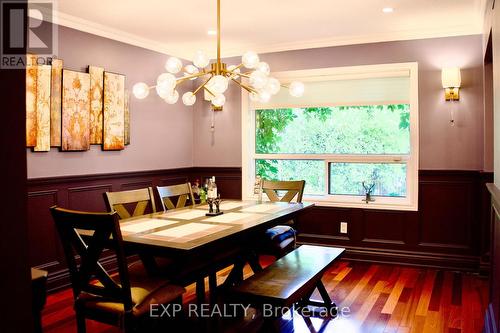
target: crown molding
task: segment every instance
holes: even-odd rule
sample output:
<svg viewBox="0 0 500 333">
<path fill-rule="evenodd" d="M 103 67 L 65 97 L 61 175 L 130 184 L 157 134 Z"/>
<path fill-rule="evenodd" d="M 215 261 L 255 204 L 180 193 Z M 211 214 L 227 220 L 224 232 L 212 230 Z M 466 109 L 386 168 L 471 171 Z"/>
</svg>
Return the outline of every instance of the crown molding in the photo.
<svg viewBox="0 0 500 333">
<path fill-rule="evenodd" d="M 302 41 L 297 41 L 289 43 L 276 43 L 272 45 L 262 46 L 253 45 L 246 46 L 244 50 L 240 48 L 226 48 L 223 52 L 224 57 L 240 56 L 246 50 L 250 49 L 258 53 L 267 53 L 306 49 L 322 48 L 326 47 L 341 46 L 397 41 L 412 40 L 435 38 L 463 36 L 481 34 L 483 30 L 482 25 L 471 24 L 469 25 L 464 25 L 438 30 L 417 30 L 397 31 L 389 33 L 372 34 L 364 35 L 340 37 Z"/>
<path fill-rule="evenodd" d="M 55 11 L 53 17 L 53 21 L 52 23 L 95 35 L 106 38 L 158 52 L 167 55 L 172 55 L 183 58 L 189 57 L 191 56 L 181 53 L 176 53 L 172 51 L 176 47 L 153 40 L 145 38 L 135 34 L 131 34 L 117 29 L 88 20 L 84 19 L 58 11 Z"/>
<path fill-rule="evenodd" d="M 259 53 L 266 53 L 339 46 L 384 42 L 422 39 L 459 36 L 479 34 L 483 33 L 483 27 L 482 23 L 476 22 L 437 30 L 421 29 L 398 31 L 387 33 L 360 35 L 356 36 L 336 37 L 322 39 L 288 42 L 290 43 L 276 43 L 269 45 L 252 45 L 242 46 L 235 48 L 225 47 L 222 53 L 222 57 L 228 57 L 239 56 L 249 49 Z M 146 38 L 88 20 L 82 19 L 72 15 L 56 11 L 54 15 L 53 23 L 85 32 L 158 52 L 167 55 L 176 56 L 185 59 L 191 59 L 191 52 L 179 48 L 172 44 L 167 44 Z M 478 0 L 477 13 L 483 11 L 486 6 L 487 0 Z M 206 52 L 211 58 L 215 58 L 215 52 Z"/>
</svg>

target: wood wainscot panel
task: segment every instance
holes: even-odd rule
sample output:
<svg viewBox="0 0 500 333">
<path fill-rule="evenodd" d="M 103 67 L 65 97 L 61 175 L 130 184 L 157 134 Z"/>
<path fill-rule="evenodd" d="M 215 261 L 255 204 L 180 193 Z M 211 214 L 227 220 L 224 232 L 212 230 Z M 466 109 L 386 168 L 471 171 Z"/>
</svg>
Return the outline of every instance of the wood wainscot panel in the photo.
<svg viewBox="0 0 500 333">
<path fill-rule="evenodd" d="M 419 197 L 419 246 L 433 248 L 437 251 L 443 251 L 453 253 L 459 252 L 470 254 L 478 253 L 473 248 L 473 240 L 478 236 L 478 230 L 472 226 L 480 224 L 477 212 L 477 192 L 478 172 L 452 172 L 447 175 L 440 175 L 441 171 L 437 175 L 433 174 L 420 180 Z"/>
<path fill-rule="evenodd" d="M 299 240 L 305 241 L 320 240 L 323 242 L 328 243 L 343 244 L 349 242 L 353 226 L 351 215 L 352 210 L 345 208 L 337 208 L 316 206 L 315 207 L 299 217 L 296 222 L 296 226 L 299 231 Z M 347 234 L 340 233 L 340 222 L 348 222 L 348 230 Z"/>
<path fill-rule="evenodd" d="M 30 266 L 38 266 L 53 263 L 58 263 L 62 255 L 62 250 L 59 246 L 58 235 L 56 231 L 48 208 L 58 204 L 58 189 L 51 190 L 33 191 L 28 192 L 28 230 L 29 262 Z"/>
<path fill-rule="evenodd" d="M 200 185 L 203 185 L 205 179 L 215 176 L 218 191 L 221 195 L 221 199 L 241 199 L 242 195 L 242 181 L 241 168 L 223 167 L 194 167 L 191 176 L 191 181 L 193 184 L 196 180 L 200 180 Z"/>
<path fill-rule="evenodd" d="M 379 244 L 404 245 L 405 243 L 405 238 L 406 222 L 408 213 L 401 211 L 364 210 L 362 223 L 363 231 L 363 236 L 362 243 L 372 243 Z"/>
<path fill-rule="evenodd" d="M 67 189 L 68 201 L 68 206 L 67 208 L 75 210 L 91 211 L 98 212 L 102 212 L 106 211 L 106 207 L 103 198 L 104 193 L 107 192 L 112 191 L 112 184 L 103 184 L 101 185 L 90 185 L 75 187 L 71 187 Z"/>
</svg>

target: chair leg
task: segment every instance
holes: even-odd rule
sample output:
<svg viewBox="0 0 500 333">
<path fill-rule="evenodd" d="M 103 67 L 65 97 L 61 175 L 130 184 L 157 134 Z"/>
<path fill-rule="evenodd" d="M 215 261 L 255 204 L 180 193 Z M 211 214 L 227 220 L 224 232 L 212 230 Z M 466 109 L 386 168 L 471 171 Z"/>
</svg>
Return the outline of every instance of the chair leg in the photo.
<svg viewBox="0 0 500 333">
<path fill-rule="evenodd" d="M 78 311 L 76 311 L 77 333 L 86 333 L 86 327 L 85 316 L 81 313 Z"/>
</svg>

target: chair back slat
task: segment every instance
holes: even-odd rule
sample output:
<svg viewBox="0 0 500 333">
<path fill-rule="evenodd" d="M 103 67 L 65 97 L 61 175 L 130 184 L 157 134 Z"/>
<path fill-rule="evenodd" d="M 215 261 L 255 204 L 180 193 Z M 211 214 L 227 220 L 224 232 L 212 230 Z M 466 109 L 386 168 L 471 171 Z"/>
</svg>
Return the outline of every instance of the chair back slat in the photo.
<svg viewBox="0 0 500 333">
<path fill-rule="evenodd" d="M 75 300 L 84 292 L 104 297 L 110 301 L 124 304 L 125 311 L 131 310 L 133 305 L 131 297 L 130 284 L 127 267 L 118 220 L 117 212 L 107 213 L 90 213 L 64 209 L 53 206 L 50 210 L 61 240 L 69 270 Z M 105 248 L 115 252 L 118 269 L 119 284 L 112 279 L 109 274 L 100 263 L 99 260 Z M 94 231 L 84 240 L 78 230 Z M 75 258 L 75 254 L 80 257 L 79 264 Z"/>
<path fill-rule="evenodd" d="M 109 211 L 116 211 L 120 219 L 125 219 L 131 217 L 145 214 L 148 205 L 150 205 L 152 213 L 156 212 L 156 207 L 152 187 L 147 188 L 127 191 L 111 192 L 105 192 L 105 200 Z M 131 214 L 125 205 L 131 205 L 135 203 L 135 205 Z"/>
<path fill-rule="evenodd" d="M 290 202 L 295 199 L 298 203 L 302 202 L 303 193 L 305 185 L 305 180 L 293 181 L 273 181 L 262 179 L 260 184 L 261 189 L 259 199 L 262 200 L 262 193 L 266 194 L 270 201 L 277 202 L 279 201 L 284 202 Z M 286 191 L 282 197 L 279 196 L 279 191 Z"/>
<path fill-rule="evenodd" d="M 157 188 L 162 204 L 164 210 L 166 210 L 185 207 L 187 202 L 191 205 L 195 205 L 194 196 L 192 190 L 191 185 L 188 181 L 188 183 L 176 185 L 166 186 L 160 187 L 159 185 Z M 176 204 L 172 200 L 173 197 L 178 197 Z"/>
</svg>

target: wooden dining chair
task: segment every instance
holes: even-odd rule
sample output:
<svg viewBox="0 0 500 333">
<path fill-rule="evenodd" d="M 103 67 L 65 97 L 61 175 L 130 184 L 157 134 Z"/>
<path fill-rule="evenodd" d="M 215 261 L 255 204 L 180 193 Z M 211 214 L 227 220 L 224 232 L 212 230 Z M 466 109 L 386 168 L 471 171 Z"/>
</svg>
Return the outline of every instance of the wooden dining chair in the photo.
<svg viewBox="0 0 500 333">
<path fill-rule="evenodd" d="M 150 207 L 151 212 L 156 212 L 156 209 L 153 191 L 151 187 L 147 188 L 127 191 L 107 192 L 105 194 L 105 199 L 108 211 L 116 211 L 120 219 L 122 219 L 145 214 L 147 208 Z M 132 213 L 126 208 L 133 205 L 133 209 Z"/>
<path fill-rule="evenodd" d="M 140 318 L 147 316 L 152 304 L 166 304 L 173 303 L 182 305 L 182 296 L 185 291 L 183 287 L 171 284 L 167 280 L 148 276 L 140 263 L 135 263 L 129 267 L 127 265 L 117 213 L 93 213 L 69 210 L 52 206 L 50 210 L 61 240 L 69 270 L 74 299 L 74 309 L 76 314 L 78 333 L 86 332 L 85 319 L 91 319 L 120 327 L 124 332 L 129 332 L 136 328 Z M 117 275 L 110 275 L 99 261 L 104 248 L 114 251 L 118 271 Z M 92 236 L 85 241 L 77 230 L 84 230 L 93 232 Z M 80 256 L 78 262 L 74 255 Z"/>
<path fill-rule="evenodd" d="M 191 185 L 188 181 L 187 183 L 183 184 L 174 185 L 166 186 L 157 186 L 157 190 L 164 210 L 165 211 L 172 209 L 181 208 L 186 206 L 186 204 L 193 205 L 195 204 L 195 201 Z M 172 198 L 179 197 L 174 205 Z"/>
<path fill-rule="evenodd" d="M 265 233 L 263 243 L 259 251 L 260 254 L 268 254 L 280 258 L 295 248 L 296 242 L 296 232 L 293 227 L 294 223 L 292 219 L 284 225 L 279 225 L 269 229 Z M 261 200 L 264 192 L 271 202 L 290 202 L 295 201 L 299 203 L 303 201 L 302 200 L 305 184 L 305 180 L 291 181 L 273 181 L 262 179 L 261 181 L 259 195 L 259 200 Z"/>
</svg>

